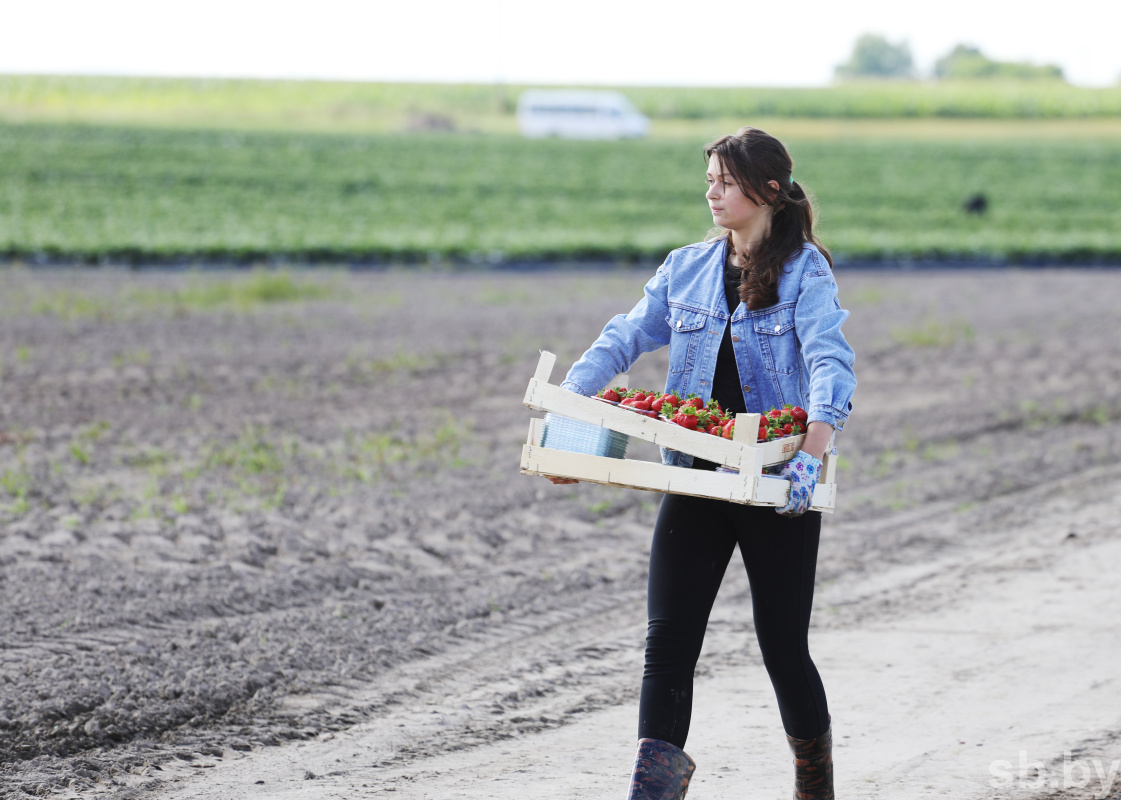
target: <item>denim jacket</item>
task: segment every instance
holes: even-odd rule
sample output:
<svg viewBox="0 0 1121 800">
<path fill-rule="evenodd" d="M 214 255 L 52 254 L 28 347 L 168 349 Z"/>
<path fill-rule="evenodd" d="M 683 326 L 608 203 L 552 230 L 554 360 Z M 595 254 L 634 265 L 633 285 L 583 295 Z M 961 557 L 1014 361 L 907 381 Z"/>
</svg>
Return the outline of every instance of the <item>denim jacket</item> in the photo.
<svg viewBox="0 0 1121 800">
<path fill-rule="evenodd" d="M 769 307 L 750 311 L 742 301 L 730 316 L 733 346 L 747 410 L 761 413 L 788 403 L 806 408 L 809 421 L 824 421 L 841 431 L 849 414 L 855 386 L 854 354 L 840 330 L 849 313 L 839 306 L 836 283 L 827 261 L 813 245 L 807 244 L 785 263 L 778 285 L 778 302 Z M 561 386 L 587 397 L 603 388 L 617 373 L 626 372 L 641 354 L 669 345 L 669 370 L 665 391 L 710 398 L 718 351 L 729 318 L 723 283 L 726 243 L 723 238 L 674 249 L 645 286 L 644 296 L 629 313 L 612 318 L 597 339 L 569 371 Z M 663 463 L 675 466 L 691 466 L 693 456 L 662 448 Z"/>
</svg>

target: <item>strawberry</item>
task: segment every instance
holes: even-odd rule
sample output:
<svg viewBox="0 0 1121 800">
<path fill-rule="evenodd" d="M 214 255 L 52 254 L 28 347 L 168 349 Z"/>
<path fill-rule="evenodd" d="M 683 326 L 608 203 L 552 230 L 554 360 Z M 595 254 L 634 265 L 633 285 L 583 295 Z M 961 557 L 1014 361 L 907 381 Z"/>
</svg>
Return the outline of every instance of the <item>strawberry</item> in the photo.
<svg viewBox="0 0 1121 800">
<path fill-rule="evenodd" d="M 728 439 L 733 439 L 735 424 L 734 420 L 728 420 L 722 427 L 721 437 Z"/>
<path fill-rule="evenodd" d="M 766 415 L 767 417 L 772 418 L 777 420 L 783 416 L 783 412 L 780 410 L 772 408 Z"/>
<path fill-rule="evenodd" d="M 808 424 L 808 413 L 802 408 L 796 406 L 791 410 L 791 415 L 794 421 L 804 426 Z"/>
<path fill-rule="evenodd" d="M 703 399 L 695 395 L 692 395 L 683 403 L 682 407 L 691 406 L 699 410 L 704 407 L 704 403 Z"/>
<path fill-rule="evenodd" d="M 632 406 L 637 409 L 647 411 L 652 410 L 652 405 L 649 399 L 645 399 L 635 401 Z"/>
<path fill-rule="evenodd" d="M 667 404 L 671 406 L 671 408 L 676 408 L 681 402 L 680 398 L 674 394 L 670 393 L 671 394 L 666 394 L 661 398 L 664 404 Z"/>
<path fill-rule="evenodd" d="M 611 402 L 620 402 L 622 398 L 614 389 L 607 389 L 599 394 L 602 398 Z"/>
<path fill-rule="evenodd" d="M 637 390 L 633 396 L 634 401 L 642 401 L 647 398 L 647 394 L 641 390 Z"/>
<path fill-rule="evenodd" d="M 632 406 L 635 402 L 634 398 L 630 397 L 625 397 L 627 398 L 622 399 L 620 403 L 621 406 Z"/>
<path fill-rule="evenodd" d="M 655 412 L 661 413 L 663 408 L 665 404 L 665 397 L 660 397 L 652 401 L 650 407 Z"/>
<path fill-rule="evenodd" d="M 793 423 L 786 423 L 781 429 L 783 435 L 790 435 L 793 431 Z"/>
<path fill-rule="evenodd" d="M 699 418 L 694 411 L 683 409 L 673 416 L 672 421 L 681 426 L 691 430 L 696 430 L 700 422 Z"/>
<path fill-rule="evenodd" d="M 764 425 L 759 427 L 757 441 L 766 441 L 768 435 L 769 429 Z"/>
</svg>

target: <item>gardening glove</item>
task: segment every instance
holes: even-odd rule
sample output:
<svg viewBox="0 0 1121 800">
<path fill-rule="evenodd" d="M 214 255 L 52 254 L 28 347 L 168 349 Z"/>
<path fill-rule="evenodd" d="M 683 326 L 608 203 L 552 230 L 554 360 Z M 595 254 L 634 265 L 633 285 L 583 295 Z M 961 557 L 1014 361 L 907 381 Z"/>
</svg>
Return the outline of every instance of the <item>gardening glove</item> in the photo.
<svg viewBox="0 0 1121 800">
<path fill-rule="evenodd" d="M 804 451 L 800 450 L 795 457 L 788 461 L 782 469 L 780 476 L 790 481 L 790 490 L 789 499 L 786 505 L 775 510 L 780 514 L 787 517 L 798 517 L 807 511 L 810 507 L 814 490 L 819 479 L 822 462 Z"/>
</svg>

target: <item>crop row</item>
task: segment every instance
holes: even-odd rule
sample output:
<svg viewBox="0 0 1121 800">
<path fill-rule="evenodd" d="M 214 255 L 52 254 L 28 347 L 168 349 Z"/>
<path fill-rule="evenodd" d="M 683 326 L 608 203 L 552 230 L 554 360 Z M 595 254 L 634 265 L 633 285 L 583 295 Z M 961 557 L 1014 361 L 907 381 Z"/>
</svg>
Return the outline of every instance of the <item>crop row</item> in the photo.
<svg viewBox="0 0 1121 800">
<path fill-rule="evenodd" d="M 513 137 L 438 135 L 360 136 L 215 132 L 64 126 L 0 125 L 0 254 L 18 258 L 38 254 L 80 260 L 115 259 L 138 262 L 176 258 L 253 260 L 273 256 L 330 260 L 486 260 L 596 257 L 658 259 L 669 249 L 703 238 L 711 223 L 705 202 L 701 142 L 654 140 L 631 142 L 528 141 Z M 928 256 L 1041 257 L 1081 259 L 1121 258 L 1121 145 L 1108 142 L 892 142 L 791 140 L 796 178 L 819 198 L 821 236 L 839 255 L 850 257 Z M 980 192 L 988 199 L 987 214 L 967 215 L 962 202 Z"/>
</svg>

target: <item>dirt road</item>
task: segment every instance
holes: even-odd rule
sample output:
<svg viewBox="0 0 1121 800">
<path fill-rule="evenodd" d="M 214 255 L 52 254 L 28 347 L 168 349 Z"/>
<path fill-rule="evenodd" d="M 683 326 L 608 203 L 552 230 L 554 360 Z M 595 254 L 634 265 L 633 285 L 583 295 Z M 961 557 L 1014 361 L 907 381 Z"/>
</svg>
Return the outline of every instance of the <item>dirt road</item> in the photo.
<svg viewBox="0 0 1121 800">
<path fill-rule="evenodd" d="M 1041 502 L 1028 494 L 1001 498 L 970 514 L 915 513 L 896 521 L 918 530 L 951 528 L 959 543 L 932 560 L 893 565 L 872 574 L 840 576 L 817 593 L 819 616 L 811 645 L 828 684 L 835 733 L 838 795 L 851 798 L 928 797 L 1037 797 L 1039 780 L 1056 789 L 1085 780 L 1088 797 L 1116 787 L 1121 757 L 1107 746 L 1121 719 L 1116 703 L 1121 632 L 1115 621 L 1121 539 L 1113 525 L 1121 510 L 1121 469 L 1108 469 L 1092 476 L 1109 487 L 1106 499 L 1077 480 L 1061 485 L 1058 498 Z M 166 771 L 161 797 L 195 800 L 216 796 L 233 798 L 390 796 L 405 799 L 623 797 L 633 752 L 634 702 L 581 713 L 588 692 L 625 694 L 634 680 L 642 618 L 638 601 L 588 614 L 578 626 L 570 617 L 513 639 L 473 643 L 393 675 L 397 685 L 425 685 L 407 706 L 318 741 L 242 755 L 231 751 L 220 759 Z M 700 765 L 689 794 L 714 799 L 788 797 L 792 771 L 769 682 L 745 622 L 751 617 L 742 578 L 734 580 L 737 595 L 721 605 L 706 643 L 690 751 Z M 520 718 L 571 719 L 565 726 L 474 747 L 464 746 L 477 726 L 510 730 Z M 548 667 L 577 680 L 545 698 L 531 697 L 505 709 L 502 700 L 550 677 Z M 977 527 L 997 528 L 987 545 L 974 548 L 968 540 Z M 1085 768 L 1064 783 L 1063 752 Z M 433 756 L 401 759 L 399 751 L 420 744 Z M 1034 765 L 1021 777 L 1021 762 Z"/>
<path fill-rule="evenodd" d="M 380 274 L 298 277 L 319 287 L 287 301 L 212 302 L 230 275 L 0 272 L 0 706 L 0 793 L 72 796 L 362 796 L 359 791 L 403 797 L 616 796 L 629 770 L 641 655 L 646 548 L 657 496 L 590 486 L 556 487 L 515 474 L 528 414 L 518 403 L 541 347 L 570 363 L 611 315 L 630 306 L 645 278 L 640 275 L 457 276 Z M 1094 758 L 1108 771 L 1121 727 L 1115 704 L 1117 508 L 1121 432 L 1120 275 L 1110 272 L 1012 272 L 972 274 L 839 274 L 848 337 L 859 355 L 856 412 L 842 437 L 839 509 L 823 530 L 811 646 L 829 692 L 838 743 L 837 780 L 849 796 L 1095 796 Z M 688 748 L 701 765 L 691 797 L 787 796 L 790 775 L 776 708 L 753 641 L 746 578 L 730 569 L 700 664 L 696 720 Z M 1094 779 L 1082 788 L 1034 787 L 1018 777 L 1020 751 L 1054 775 L 1065 748 L 1084 760 Z M 637 385 L 658 385 L 665 357 L 652 353 L 631 374 Z M 989 787 L 1002 761 L 1012 764 L 1010 786 Z"/>
</svg>

